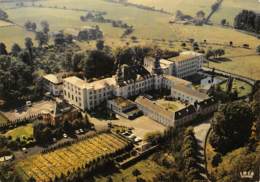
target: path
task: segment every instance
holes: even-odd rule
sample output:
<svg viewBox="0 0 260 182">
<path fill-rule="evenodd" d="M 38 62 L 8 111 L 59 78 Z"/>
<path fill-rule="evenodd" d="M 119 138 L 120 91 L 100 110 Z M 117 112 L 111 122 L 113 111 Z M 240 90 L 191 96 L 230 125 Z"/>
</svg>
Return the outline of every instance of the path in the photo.
<svg viewBox="0 0 260 182">
<path fill-rule="evenodd" d="M 199 148 L 199 155 L 201 159 L 201 163 L 199 164 L 204 171 L 201 174 L 202 177 L 204 177 L 205 181 L 209 181 L 206 174 L 206 168 L 205 164 L 204 147 L 208 131 L 209 131 L 210 127 L 210 122 L 209 120 L 205 122 L 198 125 L 194 127 L 194 133 L 200 147 Z"/>
</svg>

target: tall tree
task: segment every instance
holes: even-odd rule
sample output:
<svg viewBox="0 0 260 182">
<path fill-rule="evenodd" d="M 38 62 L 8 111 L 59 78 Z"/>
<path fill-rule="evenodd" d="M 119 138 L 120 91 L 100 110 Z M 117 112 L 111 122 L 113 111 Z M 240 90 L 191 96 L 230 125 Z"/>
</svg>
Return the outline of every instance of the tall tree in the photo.
<svg viewBox="0 0 260 182">
<path fill-rule="evenodd" d="M 33 51 L 32 52 L 33 47 L 33 43 L 31 38 L 30 37 L 26 37 L 25 40 L 25 46 L 28 50 L 29 52 L 30 58 L 29 62 L 30 60 L 30 65 L 32 63 Z"/>
<path fill-rule="evenodd" d="M 11 49 L 11 53 L 15 56 L 17 56 L 21 51 L 22 50 L 20 46 L 16 43 L 14 43 Z"/>
<path fill-rule="evenodd" d="M 41 23 L 42 29 L 45 34 L 48 34 L 49 30 L 49 23 L 46 21 L 41 21 Z"/>
<path fill-rule="evenodd" d="M 0 55 L 7 55 L 8 54 L 6 49 L 6 45 L 4 43 L 0 42 Z"/>
<path fill-rule="evenodd" d="M 42 46 L 47 44 L 48 42 L 48 35 L 47 35 L 43 32 L 39 31 L 41 32 L 36 32 L 35 40 L 38 42 L 39 47 L 43 47 Z"/>
</svg>

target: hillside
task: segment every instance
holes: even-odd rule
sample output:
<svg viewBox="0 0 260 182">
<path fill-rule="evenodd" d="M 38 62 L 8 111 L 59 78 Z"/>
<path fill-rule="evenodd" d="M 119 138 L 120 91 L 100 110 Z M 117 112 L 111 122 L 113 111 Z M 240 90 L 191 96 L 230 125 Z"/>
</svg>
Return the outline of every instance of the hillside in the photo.
<svg viewBox="0 0 260 182">
<path fill-rule="evenodd" d="M 210 12 L 211 5 L 216 1 L 214 0 L 195 0 L 197 1 L 191 0 L 159 0 L 161 1 L 155 0 L 128 0 L 128 1 L 133 3 L 146 5 L 149 6 L 153 6 L 157 8 L 162 8 L 166 10 L 174 13 L 178 10 L 180 10 L 186 13 L 191 15 L 195 15 L 197 11 L 202 10 L 206 13 Z M 224 0 L 220 9 L 212 18 L 213 23 L 215 23 L 219 24 L 221 20 L 221 19 L 226 18 L 232 25 L 233 21 L 233 17 L 239 12 L 243 9 L 247 9 L 255 11 L 259 11 L 260 9 L 260 3 L 256 0 Z"/>
<path fill-rule="evenodd" d="M 203 47 L 204 50 L 213 47 L 219 46 L 225 48 L 229 61 L 218 63 L 212 62 L 210 66 L 237 73 L 257 79 L 260 78 L 260 67 L 258 63 L 258 57 L 255 52 L 256 47 L 260 44 L 260 40 L 256 38 L 229 28 L 223 28 L 219 26 L 200 26 L 173 24 L 168 24 L 172 16 L 167 14 L 114 3 L 103 0 L 47 0 L 45 1 L 38 1 L 33 4 L 29 2 L 23 4 L 27 7 L 17 7 L 15 3 L 0 3 L 0 5 L 8 14 L 10 20 L 14 22 L 17 26 L 5 27 L 0 27 L 0 39 L 10 49 L 13 43 L 17 43 L 24 47 L 24 38 L 28 36 L 34 38 L 34 34 L 25 30 L 23 26 L 25 22 L 29 20 L 37 23 L 39 29 L 41 20 L 47 20 L 50 25 L 50 31 L 53 32 L 70 28 L 78 28 L 85 26 L 97 25 L 102 29 L 106 43 L 114 49 L 120 46 L 131 45 L 154 45 L 178 51 L 183 49 L 180 42 L 192 38 L 199 42 L 207 41 L 208 45 Z M 193 0 L 142 0 L 138 0 L 138 4 L 143 4 L 156 7 L 156 9 L 162 8 L 173 13 L 178 9 L 190 15 L 195 15 L 197 11 L 202 10 L 207 14 L 210 10 L 211 4 L 216 0 L 196 0 L 196 4 Z M 260 9 L 260 4 L 255 0 L 249 0 L 245 1 L 239 0 L 225 0 L 219 12 L 213 15 L 212 20 L 218 23 L 221 18 L 227 18 L 230 23 L 234 16 L 243 8 L 254 9 Z M 134 32 L 122 40 L 121 36 L 125 30 L 113 27 L 108 23 L 82 22 L 79 17 L 85 15 L 87 11 L 100 11 L 105 12 L 104 18 L 115 20 L 121 20 L 134 28 Z M 94 42 L 77 42 L 84 49 L 88 49 L 96 45 Z M 250 49 L 245 49 L 239 48 L 246 43 L 250 45 Z M 226 47 L 231 40 L 236 47 Z M 133 42 L 131 37 L 136 37 L 137 41 Z M 129 1 L 137 4 L 137 0 L 129 0 Z M 237 68 L 238 64 L 243 65 L 243 67 Z M 193 49 L 190 44 L 188 49 Z M 172 42 L 171 46 L 168 42 Z M 249 62 L 253 64 L 246 64 Z"/>
</svg>

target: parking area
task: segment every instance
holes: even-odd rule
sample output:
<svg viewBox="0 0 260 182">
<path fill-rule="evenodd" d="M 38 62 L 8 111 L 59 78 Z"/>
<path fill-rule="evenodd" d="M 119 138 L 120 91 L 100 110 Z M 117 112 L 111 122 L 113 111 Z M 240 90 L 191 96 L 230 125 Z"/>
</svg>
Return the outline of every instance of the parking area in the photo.
<svg viewBox="0 0 260 182">
<path fill-rule="evenodd" d="M 129 120 L 120 116 L 116 116 L 118 117 L 118 120 L 111 120 L 112 123 L 116 125 L 126 126 L 126 127 L 130 128 L 134 128 L 132 131 L 134 135 L 138 137 L 143 139 L 146 134 L 148 133 L 157 131 L 162 132 L 166 129 L 166 127 L 151 119 L 146 116 L 142 116 L 137 118 L 134 120 Z"/>
<path fill-rule="evenodd" d="M 12 121 L 18 119 L 25 118 L 34 115 L 36 115 L 43 112 L 48 112 L 54 109 L 55 103 L 55 102 L 51 100 L 49 101 L 43 101 L 32 103 L 32 106 L 28 107 L 27 106 L 6 112 L 3 112 L 3 113 L 8 119 Z"/>
</svg>

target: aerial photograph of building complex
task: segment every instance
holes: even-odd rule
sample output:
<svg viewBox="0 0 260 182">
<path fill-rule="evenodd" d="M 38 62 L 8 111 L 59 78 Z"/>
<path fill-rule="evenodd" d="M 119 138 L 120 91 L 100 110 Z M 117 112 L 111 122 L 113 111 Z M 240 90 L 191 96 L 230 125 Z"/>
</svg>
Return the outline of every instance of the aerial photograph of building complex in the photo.
<svg viewBox="0 0 260 182">
<path fill-rule="evenodd" d="M 0 0 L 0 182 L 256 182 L 260 181 L 260 0 Z"/>
</svg>

